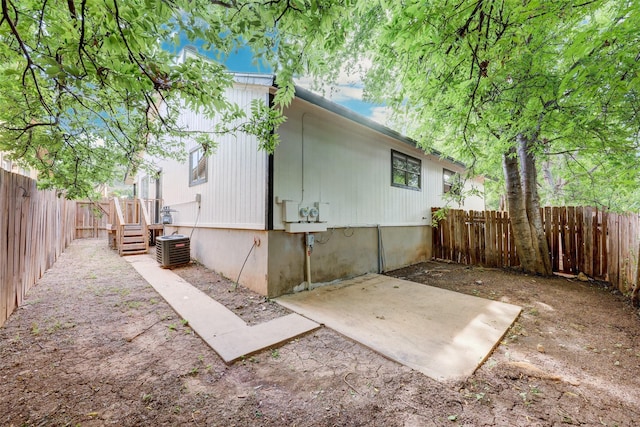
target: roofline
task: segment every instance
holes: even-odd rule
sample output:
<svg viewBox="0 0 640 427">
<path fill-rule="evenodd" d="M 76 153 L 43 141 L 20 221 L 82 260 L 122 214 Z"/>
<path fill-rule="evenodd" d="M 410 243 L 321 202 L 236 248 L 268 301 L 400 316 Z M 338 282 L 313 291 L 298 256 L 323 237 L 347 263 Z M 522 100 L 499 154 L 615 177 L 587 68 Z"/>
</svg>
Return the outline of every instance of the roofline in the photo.
<svg viewBox="0 0 640 427">
<path fill-rule="evenodd" d="M 295 97 L 310 103 L 382 134 L 420 150 L 426 154 L 435 156 L 466 169 L 467 167 L 464 163 L 445 155 L 437 150 L 432 149 L 428 152 L 423 148 L 418 146 L 417 141 L 402 134 L 392 129 L 338 104 L 299 86 L 295 85 Z M 275 78 L 275 74 L 238 72 L 231 72 L 234 79 L 234 83 L 239 84 L 266 86 L 276 89 Z M 202 55 L 198 51 L 194 46 L 187 45 L 181 51 L 178 56 L 179 60 L 184 61 L 188 55 L 192 55 L 207 59 Z"/>
<path fill-rule="evenodd" d="M 375 131 L 404 143 L 414 148 L 420 149 L 426 154 L 431 154 L 466 169 L 465 164 L 446 155 L 434 149 L 428 152 L 424 149 L 418 146 L 417 141 L 375 121 L 368 118 L 354 111 L 333 102 L 325 98 L 299 86 L 295 86 L 295 96 L 310 103 L 371 129 Z"/>
<path fill-rule="evenodd" d="M 240 72 L 230 71 L 226 72 L 233 77 L 234 83 L 239 84 L 274 87 L 275 75 L 264 73 Z M 178 54 L 177 59 L 179 62 L 183 62 L 190 56 L 203 59 L 210 62 L 211 60 L 199 53 L 196 47 L 189 45 L 183 47 L 181 51 Z"/>
<path fill-rule="evenodd" d="M 233 72 L 233 80 L 235 84 L 241 84 L 250 85 L 263 86 L 271 88 L 274 84 L 274 76 L 269 74 L 251 73 L 239 73 Z"/>
</svg>

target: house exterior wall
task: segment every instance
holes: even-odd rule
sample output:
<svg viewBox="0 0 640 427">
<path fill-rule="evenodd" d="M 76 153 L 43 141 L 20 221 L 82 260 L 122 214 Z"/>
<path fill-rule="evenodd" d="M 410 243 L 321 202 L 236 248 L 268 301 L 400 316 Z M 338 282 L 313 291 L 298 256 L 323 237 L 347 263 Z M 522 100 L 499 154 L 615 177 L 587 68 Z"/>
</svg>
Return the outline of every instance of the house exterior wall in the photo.
<svg viewBox="0 0 640 427">
<path fill-rule="evenodd" d="M 329 204 L 328 232 L 315 233 L 316 243 L 311 258 L 311 285 L 372 272 L 386 271 L 429 259 L 431 255 L 432 234 L 431 225 L 431 207 L 444 205 L 443 194 L 443 169 L 463 173 L 462 165 L 427 154 L 415 147 L 296 97 L 285 113 L 289 120 L 279 128 L 281 141 L 274 155 L 274 197 L 273 204 L 274 230 L 269 233 L 269 295 L 274 296 L 295 291 L 306 287 L 304 234 L 285 234 L 284 201 L 293 201 L 303 206 L 313 206 L 316 202 Z M 391 155 L 393 150 L 421 160 L 421 187 L 419 191 L 391 185 Z M 466 199 L 464 207 L 468 209 L 484 209 L 483 197 L 476 196 Z M 476 185 L 482 191 L 482 184 L 468 182 L 466 186 Z"/>
<path fill-rule="evenodd" d="M 244 286 L 262 295 L 273 297 L 308 288 L 305 275 L 305 257 L 304 234 L 287 233 L 281 230 L 269 231 L 213 228 L 165 226 L 165 232 L 191 236 L 191 256 L 207 267 L 234 281 L 239 277 Z M 323 233 L 315 233 L 316 242 L 311 257 L 311 279 L 313 287 L 336 280 L 374 272 L 387 271 L 431 259 L 431 226 L 408 226 L 404 227 L 371 227 L 333 228 Z"/>
<path fill-rule="evenodd" d="M 259 149 L 257 138 L 239 132 L 237 135 L 222 135 L 217 140 L 219 144 L 207 160 L 207 181 L 193 186 L 189 186 L 189 162 L 187 158 L 181 161 L 172 160 L 164 161 L 158 164 L 162 171 L 162 196 L 164 205 L 168 205 L 177 211 L 172 214 L 174 223 L 179 226 L 195 226 L 209 228 L 230 228 L 260 230 L 266 229 L 266 181 L 268 162 L 268 155 Z M 228 100 L 242 106 L 250 116 L 250 102 L 256 98 L 268 101 L 268 87 L 255 85 L 243 85 L 228 91 Z M 210 119 L 185 109 L 181 116 L 181 125 L 191 130 L 212 131 L 217 119 Z M 197 147 L 196 141 L 186 140 L 185 145 L 188 152 Z M 200 204 L 196 202 L 196 194 L 200 194 Z"/>
<path fill-rule="evenodd" d="M 217 138 L 218 146 L 207 159 L 207 181 L 190 186 L 190 167 L 188 158 L 180 160 L 166 160 L 156 163 L 160 171 L 162 205 L 172 208 L 172 226 L 165 226 L 165 234 L 177 233 L 191 236 L 191 258 L 235 281 L 242 270 L 240 281 L 243 285 L 263 295 L 267 295 L 267 264 L 268 240 L 266 232 L 266 211 L 268 154 L 260 150 L 256 137 L 239 133 L 235 135 L 223 135 Z M 268 101 L 270 85 L 250 84 L 239 84 L 227 92 L 227 100 L 243 107 L 249 116 L 251 103 L 256 98 Z M 212 131 L 217 119 L 209 119 L 186 109 L 181 114 L 181 125 L 191 130 Z M 185 140 L 185 146 L 188 152 L 197 147 L 196 141 Z M 253 247 L 255 240 L 261 245 Z"/>
<path fill-rule="evenodd" d="M 282 201 L 293 200 L 304 206 L 309 206 L 316 202 L 329 203 L 330 215 L 330 226 L 336 227 L 381 225 L 386 226 L 430 225 L 430 207 L 443 205 L 443 169 L 464 172 L 460 165 L 428 155 L 421 150 L 377 132 L 299 99 L 295 99 L 285 114 L 289 120 L 279 128 L 281 141 L 274 154 L 274 229 L 284 229 Z M 391 186 L 391 149 L 422 160 L 422 187 L 420 191 Z M 465 202 L 465 209 L 482 209 L 484 205 L 482 197 L 472 197 Z"/>
<path fill-rule="evenodd" d="M 310 258 L 311 274 L 311 287 L 306 283 L 304 234 L 293 234 L 275 230 L 269 232 L 268 277 L 268 296 L 273 297 L 318 286 L 339 279 L 349 278 L 368 273 L 387 271 L 426 260 L 431 258 L 431 226 L 375 227 L 331 228 L 327 232 L 314 234 L 316 241 Z"/>
<path fill-rule="evenodd" d="M 29 177 L 37 180 L 37 171 L 34 169 L 22 167 L 19 163 L 11 159 L 9 154 L 5 152 L 0 151 L 0 168 L 13 173 Z"/>
<path fill-rule="evenodd" d="M 304 234 L 286 233 L 283 215 L 283 201 L 290 200 L 310 207 L 316 202 L 329 204 L 328 231 L 314 234 L 317 240 L 311 259 L 311 282 L 317 284 L 377 271 L 386 271 L 429 259 L 431 255 L 431 207 L 443 205 L 443 169 L 464 172 L 461 165 L 423 152 L 409 144 L 296 97 L 284 114 L 289 118 L 278 130 L 281 141 L 273 156 L 271 171 L 268 154 L 259 150 L 256 139 L 245 135 L 221 136 L 216 150 L 207 160 L 207 182 L 189 186 L 189 160 L 160 162 L 163 204 L 174 209 L 172 225 L 166 227 L 165 234 L 175 232 L 191 236 L 191 256 L 234 281 L 240 274 L 240 283 L 261 294 L 273 297 L 306 287 Z M 421 160 L 421 189 L 417 191 L 391 186 L 391 153 L 392 149 Z M 268 86 L 244 85 L 228 92 L 229 100 L 249 109 L 252 100 L 256 98 L 268 99 Z M 209 131 L 215 126 L 215 121 L 186 110 L 182 114 L 182 124 L 192 130 Z M 484 205 L 481 196 L 466 200 L 466 209 L 482 209 Z M 185 141 L 188 151 L 197 146 L 194 141 Z M 268 207 L 272 210 L 273 227 L 270 231 Z M 272 200 L 268 200 L 270 189 L 274 191 Z"/>
<path fill-rule="evenodd" d="M 175 233 L 191 236 L 190 248 L 192 257 L 205 266 L 234 281 L 239 278 L 242 285 L 262 295 L 269 295 L 268 282 L 268 271 L 269 237 L 267 232 L 263 230 L 251 230 L 197 227 L 194 231 L 193 227 L 164 226 L 167 234 Z"/>
</svg>

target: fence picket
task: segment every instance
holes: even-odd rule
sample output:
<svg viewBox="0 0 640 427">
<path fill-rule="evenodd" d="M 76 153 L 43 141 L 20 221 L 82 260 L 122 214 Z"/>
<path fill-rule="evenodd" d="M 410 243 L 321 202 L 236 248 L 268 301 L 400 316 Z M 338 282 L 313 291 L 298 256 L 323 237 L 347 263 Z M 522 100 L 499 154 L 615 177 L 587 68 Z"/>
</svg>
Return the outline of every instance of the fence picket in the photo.
<svg viewBox="0 0 640 427">
<path fill-rule="evenodd" d="M 0 254 L 6 254 L 0 262 L 0 319 L 6 316 L 6 287 L 1 285 L 10 281 L 10 272 L 8 260 L 8 256 L 10 253 L 9 238 L 5 239 L 0 239 Z M 10 175 L 0 171 L 0 201 L 2 201 L 2 209 L 0 213 L 0 232 L 3 237 L 9 228 L 10 213 L 9 200 L 9 181 Z"/>
<path fill-rule="evenodd" d="M 560 224 L 560 213 L 558 207 L 551 207 L 551 227 L 552 233 L 551 235 L 553 251 L 552 252 L 552 269 L 555 271 L 560 271 L 560 240 L 559 236 Z"/>
<path fill-rule="evenodd" d="M 463 212 L 462 220 L 463 232 L 463 236 L 462 236 L 464 244 L 464 249 L 465 263 L 467 264 L 471 263 L 470 238 L 470 225 L 469 227 L 470 222 L 469 220 L 470 216 L 469 212 Z"/>
<path fill-rule="evenodd" d="M 583 272 L 585 271 L 584 266 L 584 259 L 583 236 L 584 216 L 583 211 L 583 207 L 575 207 L 576 241 L 576 248 L 575 252 L 576 260 L 576 272 L 582 271 Z"/>
<path fill-rule="evenodd" d="M 584 242 L 584 252 L 585 266 L 584 273 L 591 277 L 595 276 L 594 270 L 593 259 L 592 252 L 593 254 L 593 209 L 590 207 L 584 207 L 584 221 L 585 219 L 584 228 L 585 235 Z"/>
<path fill-rule="evenodd" d="M 496 249 L 497 261 L 497 267 L 501 267 L 504 266 L 503 247 L 503 227 L 502 212 L 496 211 L 496 241 L 497 245 Z"/>
<path fill-rule="evenodd" d="M 600 259 L 601 265 L 601 277 L 607 277 L 609 268 L 608 257 L 609 257 L 608 250 L 609 220 L 609 213 L 603 210 L 601 213 L 602 221 L 601 219 L 602 229 L 601 233 L 599 236 L 599 245 L 601 253 Z"/>
<path fill-rule="evenodd" d="M 545 207 L 541 208 L 542 218 L 544 226 L 546 241 L 547 239 L 549 252 L 551 259 L 553 266 L 553 249 L 552 230 L 551 211 L 551 207 Z"/>
<path fill-rule="evenodd" d="M 608 275 L 608 279 L 612 282 L 617 282 L 619 279 L 619 274 L 618 253 L 619 249 L 618 245 L 619 241 L 618 214 L 608 214 L 607 229 L 608 232 L 603 234 L 608 241 L 609 250 L 607 255 Z"/>
<path fill-rule="evenodd" d="M 485 248 L 486 254 L 485 261 L 485 265 L 492 266 L 493 262 L 493 256 L 492 235 L 493 233 L 490 212 L 486 212 L 485 219 Z"/>
<path fill-rule="evenodd" d="M 566 208 L 567 214 L 567 226 L 568 246 L 567 244 L 568 260 L 567 271 L 574 274 L 578 274 L 577 265 L 576 242 L 576 226 L 575 209 L 572 205 Z"/>
</svg>

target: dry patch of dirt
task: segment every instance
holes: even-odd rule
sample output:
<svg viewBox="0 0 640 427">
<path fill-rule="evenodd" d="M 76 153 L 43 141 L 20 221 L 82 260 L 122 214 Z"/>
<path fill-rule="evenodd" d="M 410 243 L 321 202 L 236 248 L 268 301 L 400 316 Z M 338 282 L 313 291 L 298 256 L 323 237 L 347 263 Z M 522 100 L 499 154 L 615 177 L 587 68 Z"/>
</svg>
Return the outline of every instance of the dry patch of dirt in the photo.
<svg viewBox="0 0 640 427">
<path fill-rule="evenodd" d="M 640 417 L 640 317 L 624 298 L 595 283 L 583 283 L 562 278 L 544 279 L 501 271 L 430 262 L 389 273 L 396 277 L 523 306 L 523 313 L 485 364 L 467 380 L 443 384 L 388 360 L 326 328 L 227 366 L 208 348 L 142 278 L 102 240 L 80 240 L 73 243 L 28 295 L 25 303 L 0 330 L 0 425 L 51 426 L 71 425 L 94 426 L 182 425 L 205 426 L 532 426 L 633 426 Z M 173 270 L 253 325 L 289 313 L 284 308 L 223 278 L 197 264 Z"/>
<path fill-rule="evenodd" d="M 250 325 L 260 324 L 291 313 L 291 311 L 275 302 L 244 287 L 237 285 L 228 279 L 208 269 L 193 260 L 188 268 L 177 268 L 172 271 L 194 286 L 225 306 Z"/>
</svg>

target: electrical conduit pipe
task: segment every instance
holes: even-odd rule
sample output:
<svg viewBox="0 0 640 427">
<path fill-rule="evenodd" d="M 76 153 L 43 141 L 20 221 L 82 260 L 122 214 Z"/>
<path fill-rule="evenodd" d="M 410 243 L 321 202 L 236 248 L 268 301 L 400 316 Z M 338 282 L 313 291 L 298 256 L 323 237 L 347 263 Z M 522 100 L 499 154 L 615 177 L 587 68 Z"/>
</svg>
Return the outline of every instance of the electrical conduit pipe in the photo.
<svg viewBox="0 0 640 427">
<path fill-rule="evenodd" d="M 314 239 L 314 235 L 309 233 L 305 233 L 305 263 L 306 273 L 307 289 L 311 290 L 311 270 L 310 259 L 311 253 L 313 249 Z"/>
</svg>

